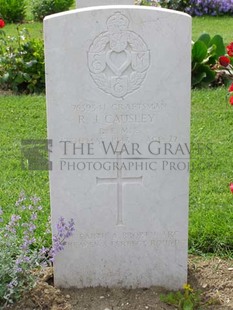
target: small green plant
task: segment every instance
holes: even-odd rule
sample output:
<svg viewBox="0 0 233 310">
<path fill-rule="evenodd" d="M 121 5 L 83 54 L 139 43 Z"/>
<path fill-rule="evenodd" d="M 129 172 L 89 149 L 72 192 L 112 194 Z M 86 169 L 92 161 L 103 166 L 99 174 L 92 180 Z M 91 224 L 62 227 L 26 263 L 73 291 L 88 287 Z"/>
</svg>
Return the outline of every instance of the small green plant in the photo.
<svg viewBox="0 0 233 310">
<path fill-rule="evenodd" d="M 17 26 L 17 36 L 7 36 L 2 30 L 0 33 L 0 88 L 4 90 L 11 90 L 16 93 L 40 93 L 45 91 L 45 75 L 44 52 L 44 45 L 42 40 L 36 39 L 31 39 L 29 32 L 25 28 L 21 30 Z"/>
<path fill-rule="evenodd" d="M 63 250 L 67 239 L 73 234 L 74 228 L 74 221 L 71 219 L 67 224 L 64 218 L 60 218 L 57 224 L 57 233 L 53 237 L 53 248 L 44 247 L 44 240 L 36 234 L 40 228 L 40 217 L 43 212 L 43 208 L 40 204 L 40 199 L 36 197 L 27 198 L 22 192 L 19 198 L 15 205 L 16 211 L 11 217 L 9 221 L 5 223 L 2 210 L 0 207 L 0 259 L 1 263 L 0 274 L 0 308 L 17 301 L 23 294 L 35 286 L 37 279 L 37 274 L 35 271 L 51 264 L 54 258 L 59 252 Z M 50 221 L 48 221 L 48 226 L 44 234 L 51 236 Z"/>
<path fill-rule="evenodd" d="M 140 5 L 145 6 L 152 6 L 152 5 L 151 1 L 147 0 L 142 0 L 140 3 Z"/>
<path fill-rule="evenodd" d="M 199 37 L 197 41 L 193 43 L 192 50 L 192 87 L 198 87 L 209 86 L 210 83 L 214 81 L 216 76 L 215 67 L 218 61 L 219 56 L 224 54 L 225 49 L 222 37 L 220 35 L 216 35 L 211 39 L 210 34 L 204 33 Z"/>
<path fill-rule="evenodd" d="M 161 7 L 160 2 L 159 0 L 142 0 L 138 2 L 139 5 L 144 6 L 148 6 Z"/>
<path fill-rule="evenodd" d="M 169 9 L 177 10 L 182 11 L 184 11 L 189 5 L 190 0 L 160 0 L 159 2 L 162 7 Z"/>
<path fill-rule="evenodd" d="M 185 310 L 192 310 L 199 309 L 200 301 L 200 293 L 198 292 L 194 292 L 190 285 L 186 284 L 183 287 L 183 291 L 173 292 L 168 293 L 167 295 L 163 294 L 160 295 L 160 297 L 161 301 L 176 307 L 176 309 Z"/>
<path fill-rule="evenodd" d="M 67 11 L 73 3 L 73 0 L 33 0 L 32 5 L 32 12 L 35 20 L 41 21 L 43 20 L 45 16 L 60 12 Z"/>
<path fill-rule="evenodd" d="M 25 10 L 26 10 L 25 0 L 0 0 L 0 14 L 3 19 L 7 22 L 9 23 L 14 22 L 21 22 L 24 20 L 26 12 Z"/>
</svg>

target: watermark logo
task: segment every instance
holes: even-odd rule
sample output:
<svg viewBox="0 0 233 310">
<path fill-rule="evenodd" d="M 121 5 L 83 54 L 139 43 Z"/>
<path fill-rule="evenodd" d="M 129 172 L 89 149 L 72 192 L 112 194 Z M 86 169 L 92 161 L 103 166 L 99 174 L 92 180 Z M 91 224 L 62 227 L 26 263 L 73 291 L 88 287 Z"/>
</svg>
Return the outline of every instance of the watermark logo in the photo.
<svg viewBox="0 0 233 310">
<path fill-rule="evenodd" d="M 118 141 L 102 141 L 86 143 L 80 143 L 70 140 L 62 140 L 55 142 L 50 139 L 30 139 L 21 141 L 21 150 L 22 154 L 21 161 L 23 170 L 35 170 L 39 171 L 57 169 L 64 171 L 101 171 L 99 170 L 108 171 L 156 171 L 160 170 L 165 171 L 190 171 L 190 165 L 189 161 L 191 156 L 192 162 L 192 168 L 195 168 L 196 161 L 199 163 L 200 158 L 209 165 L 210 157 L 214 157 L 213 144 L 202 144 L 192 145 L 192 152 L 190 152 L 190 147 L 188 143 L 182 142 L 163 142 L 153 140 L 149 142 L 139 143 L 135 142 L 129 143 L 125 143 Z M 54 155 L 54 162 L 50 161 L 50 155 L 54 146 L 56 146 L 56 151 Z"/>
<path fill-rule="evenodd" d="M 49 155 L 52 151 L 52 140 L 48 139 L 32 139 L 28 140 L 22 140 L 21 143 L 21 159 L 22 169 L 25 170 L 36 170 L 41 171 L 48 170 L 52 170 L 52 163 L 49 159 Z"/>
</svg>

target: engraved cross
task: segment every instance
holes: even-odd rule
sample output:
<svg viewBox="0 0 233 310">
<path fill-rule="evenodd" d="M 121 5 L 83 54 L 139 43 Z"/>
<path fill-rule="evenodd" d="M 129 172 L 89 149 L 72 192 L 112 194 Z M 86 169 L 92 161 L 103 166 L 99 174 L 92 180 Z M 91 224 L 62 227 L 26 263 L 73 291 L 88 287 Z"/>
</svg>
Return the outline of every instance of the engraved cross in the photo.
<svg viewBox="0 0 233 310">
<path fill-rule="evenodd" d="M 119 226 L 119 225 L 123 225 L 123 186 L 126 184 L 142 184 L 142 176 L 138 177 L 122 177 L 122 173 L 121 169 L 118 169 L 117 169 L 117 177 L 115 178 L 102 178 L 96 177 L 96 179 L 97 185 L 104 184 L 113 184 L 117 185 L 117 221 L 116 225 Z M 117 156 L 117 160 L 119 164 L 119 168 L 121 167 L 121 157 L 118 152 Z"/>
</svg>

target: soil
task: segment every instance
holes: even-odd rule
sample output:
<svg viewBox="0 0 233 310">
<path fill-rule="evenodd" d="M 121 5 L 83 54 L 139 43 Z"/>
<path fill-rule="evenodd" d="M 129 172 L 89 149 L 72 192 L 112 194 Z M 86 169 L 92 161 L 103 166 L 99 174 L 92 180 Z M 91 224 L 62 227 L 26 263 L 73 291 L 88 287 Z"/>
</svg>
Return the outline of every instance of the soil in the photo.
<svg viewBox="0 0 233 310">
<path fill-rule="evenodd" d="M 12 95 L 14 93 L 12 91 L 8 90 L 4 90 L 0 89 L 0 96 L 8 95 Z"/>
<path fill-rule="evenodd" d="M 54 310 L 146 310 L 165 310 L 176 309 L 175 307 L 166 304 L 160 301 L 160 293 L 167 293 L 164 289 L 156 287 L 148 289 L 137 289 L 133 290 L 127 289 L 90 288 L 82 289 L 57 289 L 52 285 L 53 281 L 53 272 L 52 268 L 47 268 L 38 282 L 36 287 L 32 290 L 17 304 L 10 308 L 12 310 L 29 310 L 40 309 L 45 310 L 49 309 Z M 202 306 L 196 309 L 233 309 L 233 260 L 225 260 L 218 258 L 206 258 L 194 256 L 189 256 L 189 273 L 188 282 L 195 291 L 200 291 L 200 295 L 202 302 Z"/>
</svg>

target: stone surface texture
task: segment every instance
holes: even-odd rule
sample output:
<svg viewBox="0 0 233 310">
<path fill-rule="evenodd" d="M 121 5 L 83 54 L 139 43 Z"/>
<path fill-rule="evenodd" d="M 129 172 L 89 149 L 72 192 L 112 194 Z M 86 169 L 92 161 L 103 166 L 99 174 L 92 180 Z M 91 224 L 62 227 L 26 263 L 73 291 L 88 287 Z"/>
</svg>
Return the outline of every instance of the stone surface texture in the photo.
<svg viewBox="0 0 233 310">
<path fill-rule="evenodd" d="M 134 0 L 77 0 L 76 2 L 76 6 L 78 9 L 83 8 L 95 6 L 112 5 L 134 5 Z"/>
<path fill-rule="evenodd" d="M 44 18 L 48 124 L 48 138 L 53 140 L 53 147 L 51 157 L 53 168 L 50 172 L 50 181 L 53 233 L 56 234 L 56 223 L 61 216 L 67 219 L 74 218 L 76 231 L 73 237 L 69 239 L 64 251 L 59 254 L 54 262 L 55 274 L 55 285 L 63 287 L 88 287 L 92 286 L 127 287 L 148 287 L 156 285 L 171 289 L 179 289 L 187 280 L 187 264 L 189 168 L 190 100 L 191 19 L 187 14 L 156 8 L 129 6 L 94 7 L 62 13 Z"/>
</svg>

